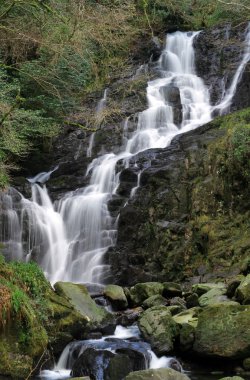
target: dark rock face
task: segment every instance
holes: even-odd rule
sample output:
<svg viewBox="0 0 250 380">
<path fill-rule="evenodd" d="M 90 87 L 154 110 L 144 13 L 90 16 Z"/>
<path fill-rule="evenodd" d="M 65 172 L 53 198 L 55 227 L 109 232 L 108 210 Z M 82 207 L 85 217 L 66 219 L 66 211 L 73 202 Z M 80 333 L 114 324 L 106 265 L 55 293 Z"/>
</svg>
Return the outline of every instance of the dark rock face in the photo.
<svg viewBox="0 0 250 380">
<path fill-rule="evenodd" d="M 233 27 L 229 24 L 205 30 L 198 34 L 194 42 L 195 50 L 195 61 L 197 74 L 204 79 L 205 83 L 209 87 L 211 96 L 211 101 L 213 105 L 217 104 L 220 100 L 225 89 L 228 89 L 232 81 L 233 76 L 237 69 L 242 58 L 242 54 L 244 50 L 247 24 L 241 24 L 238 28 Z M 249 62 L 238 86 L 237 91 L 234 97 L 231 107 L 231 111 L 246 107 L 250 105 L 250 64 Z"/>
<path fill-rule="evenodd" d="M 247 241 L 243 252 L 237 242 L 239 231 L 236 220 L 246 212 L 247 198 L 247 187 L 240 178 L 233 180 L 234 185 L 229 188 L 227 183 L 228 179 L 220 175 L 219 168 L 212 157 L 212 148 L 216 146 L 220 147 L 220 142 L 225 138 L 226 130 L 218 128 L 221 122 L 216 120 L 195 130 L 176 137 L 168 148 L 143 152 L 133 159 L 142 171 L 140 186 L 135 195 L 121 211 L 119 221 L 117 246 L 109 250 L 109 259 L 116 282 L 125 285 L 133 285 L 138 282 L 183 280 L 187 277 L 199 275 L 208 279 L 212 273 L 223 276 L 239 273 L 249 248 Z M 237 261 L 237 253 L 242 252 L 241 261 Z M 217 244 L 223 234 L 223 242 Z M 236 193 L 242 195 L 238 199 Z M 242 224 L 242 232 L 246 225 Z M 230 250 L 235 253 L 226 254 Z M 233 217 L 230 216 L 230 206 Z"/>
</svg>

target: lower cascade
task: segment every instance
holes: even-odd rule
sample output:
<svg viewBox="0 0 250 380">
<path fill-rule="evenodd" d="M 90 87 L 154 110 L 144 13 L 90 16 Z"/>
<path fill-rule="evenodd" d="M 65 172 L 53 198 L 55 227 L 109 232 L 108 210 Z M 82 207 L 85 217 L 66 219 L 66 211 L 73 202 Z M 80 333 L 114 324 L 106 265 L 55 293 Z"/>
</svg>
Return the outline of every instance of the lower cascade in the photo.
<svg viewBox="0 0 250 380">
<path fill-rule="evenodd" d="M 137 371 L 146 369 L 171 368 L 181 372 L 182 370 L 181 366 L 176 358 L 163 356 L 159 359 L 152 350 L 149 344 L 140 340 L 140 335 L 139 330 L 135 325 L 126 328 L 121 326 L 117 326 L 114 335 L 101 338 L 102 339 L 93 339 L 73 342 L 68 344 L 63 351 L 57 363 L 52 370 L 42 370 L 39 377 L 46 379 L 53 379 L 68 378 L 70 375 L 74 377 L 89 376 L 97 380 L 102 380 L 105 378 L 111 378 L 124 376 L 132 371 Z"/>
<path fill-rule="evenodd" d="M 193 42 L 199 32 L 178 32 L 167 35 L 167 42 L 158 62 L 157 66 L 158 78 L 148 83 L 147 92 L 148 108 L 139 114 L 137 129 L 129 138 L 123 138 L 124 143 L 118 154 L 110 153 L 94 159 L 87 169 L 86 176 L 90 178 L 88 186 L 65 195 L 60 201 L 53 204 L 47 191 L 45 183 L 55 168 L 48 173 L 41 173 L 28 180 L 31 184 L 32 196 L 30 200 L 24 198 L 20 193 L 13 189 L 1 194 L 0 200 L 3 211 L 1 218 L 0 240 L 4 246 L 3 252 L 8 258 L 25 261 L 34 260 L 40 264 L 49 280 L 53 283 L 59 280 L 63 281 L 103 283 L 109 272 L 109 266 L 103 264 L 104 255 L 108 248 L 115 245 L 117 233 L 117 221 L 111 215 L 108 209 L 108 202 L 115 193 L 119 183 L 119 173 L 116 169 L 117 162 L 123 160 L 125 167 L 130 158 L 142 151 L 153 148 L 163 148 L 169 145 L 174 136 L 184 132 L 189 131 L 210 121 L 215 110 L 222 114 L 230 105 L 238 82 L 250 57 L 249 48 L 250 30 L 246 32 L 246 46 L 242 56 L 242 61 L 236 72 L 229 88 L 223 95 L 220 103 L 212 107 L 210 103 L 209 92 L 202 79 L 195 74 Z M 96 112 L 100 112 L 105 105 L 107 95 L 106 90 L 104 96 Z M 91 157 L 94 135 L 92 135 L 87 155 Z M 177 99 L 179 110 L 170 102 L 173 97 Z M 140 172 L 138 178 L 138 188 L 140 179 Z M 137 189 L 131 191 L 132 196 Z"/>
</svg>

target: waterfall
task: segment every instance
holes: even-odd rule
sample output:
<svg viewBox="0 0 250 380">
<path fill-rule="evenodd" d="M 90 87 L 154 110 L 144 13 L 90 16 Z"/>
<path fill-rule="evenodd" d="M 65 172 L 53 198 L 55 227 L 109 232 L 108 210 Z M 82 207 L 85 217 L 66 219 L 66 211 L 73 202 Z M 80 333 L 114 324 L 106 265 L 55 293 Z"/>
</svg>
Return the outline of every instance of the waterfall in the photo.
<svg viewBox="0 0 250 380">
<path fill-rule="evenodd" d="M 108 203 L 118 187 L 119 183 L 119 175 L 116 171 L 116 163 L 120 160 L 127 162 L 134 155 L 147 149 L 156 148 L 163 148 L 169 145 L 174 136 L 193 129 L 210 121 L 212 117 L 211 113 L 214 109 L 210 106 L 209 92 L 202 79 L 195 74 L 193 41 L 199 32 L 176 32 L 167 36 L 167 42 L 159 60 L 157 70 L 159 74 L 158 78 L 148 83 L 147 92 L 148 108 L 140 113 L 136 131 L 128 138 L 127 133 L 127 120 L 124 126 L 123 146 L 119 154 L 110 153 L 94 159 L 88 166 L 86 175 L 90 178 L 89 185 L 82 189 L 66 194 L 57 205 L 53 205 L 47 192 L 45 185 L 41 186 L 35 182 L 44 183 L 52 172 L 42 173 L 30 180 L 32 189 L 32 200 L 27 200 L 18 193 L 15 202 L 11 190 L 0 199 L 5 211 L 2 217 L 5 222 L 1 225 L 0 237 L 5 246 L 4 253 L 14 258 L 25 260 L 35 259 L 43 268 L 49 280 L 53 283 L 59 280 L 76 282 L 93 282 L 102 283 L 109 272 L 109 267 L 103 264 L 104 256 L 108 248 L 115 245 L 117 232 L 117 221 L 109 214 Z M 237 84 L 249 58 L 249 46 L 247 46 L 240 65 L 234 76 L 232 83 L 219 106 L 221 110 L 227 108 L 230 103 Z M 97 108 L 97 113 L 102 113 L 107 97 L 107 90 Z M 92 134 L 87 155 L 91 157 L 94 138 Z M 132 197 L 135 193 L 140 183 L 140 172 L 137 185 L 131 192 Z M 250 40 L 250 31 L 245 39 Z"/>
</svg>

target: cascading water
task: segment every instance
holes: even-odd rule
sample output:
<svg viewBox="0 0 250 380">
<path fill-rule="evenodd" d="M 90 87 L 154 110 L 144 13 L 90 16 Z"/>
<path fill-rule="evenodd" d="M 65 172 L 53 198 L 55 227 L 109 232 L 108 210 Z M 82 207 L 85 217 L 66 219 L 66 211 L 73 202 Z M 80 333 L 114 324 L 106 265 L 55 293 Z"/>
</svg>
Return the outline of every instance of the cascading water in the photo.
<svg viewBox="0 0 250 380">
<path fill-rule="evenodd" d="M 102 282 L 109 268 L 103 264 L 103 257 L 108 248 L 114 245 L 116 240 L 116 221 L 111 216 L 108 210 L 108 202 L 116 190 L 119 184 L 119 176 L 116 172 L 116 163 L 120 160 L 128 161 L 130 157 L 146 149 L 166 147 L 176 135 L 193 129 L 211 120 L 211 112 L 215 109 L 210 106 L 209 92 L 202 80 L 195 74 L 193 41 L 198 33 L 185 33 L 177 32 L 167 36 L 167 44 L 160 58 L 158 66 L 159 78 L 148 83 L 147 91 L 148 109 L 140 114 L 137 129 L 130 138 L 124 138 L 124 144 L 119 154 L 110 153 L 93 160 L 89 166 L 86 175 L 90 176 L 90 183 L 87 187 L 65 195 L 57 206 L 53 206 L 48 196 L 46 188 L 34 183 L 38 181 L 43 182 L 47 173 L 43 173 L 43 181 L 36 177 L 30 180 L 32 188 L 32 200 L 26 200 L 18 193 L 19 200 L 16 207 L 11 194 L 12 190 L 5 195 L 5 211 L 2 217 L 5 221 L 0 232 L 0 238 L 6 247 L 5 252 L 12 248 L 13 256 L 19 259 L 27 260 L 31 257 L 41 265 L 52 283 L 59 280 L 78 282 Z M 220 105 L 215 106 L 221 110 L 229 108 L 237 84 L 249 58 L 249 45 L 243 55 L 242 61 L 233 79 L 231 86 L 225 95 Z M 100 103 L 100 108 L 105 105 L 107 92 Z M 92 145 L 90 144 L 88 155 L 91 155 Z M 250 31 L 246 37 L 248 43 L 250 39 Z M 125 122 L 124 132 L 127 133 Z M 136 188 L 131 192 L 133 196 Z"/>
</svg>

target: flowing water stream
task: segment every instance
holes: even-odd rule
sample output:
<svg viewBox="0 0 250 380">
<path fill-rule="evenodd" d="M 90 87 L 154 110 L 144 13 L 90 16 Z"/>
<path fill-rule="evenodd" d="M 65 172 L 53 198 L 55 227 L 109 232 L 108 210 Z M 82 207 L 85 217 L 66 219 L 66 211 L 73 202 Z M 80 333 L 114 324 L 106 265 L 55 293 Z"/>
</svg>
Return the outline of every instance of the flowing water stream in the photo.
<svg viewBox="0 0 250 380">
<path fill-rule="evenodd" d="M 157 70 L 159 74 L 158 78 L 149 82 L 147 89 L 148 108 L 140 113 L 136 131 L 128 139 L 125 122 L 123 144 L 119 154 L 110 153 L 94 159 L 87 169 L 86 176 L 90 177 L 89 185 L 83 188 L 67 194 L 56 204 L 52 204 L 44 182 L 48 180 L 50 175 L 56 168 L 47 173 L 41 173 L 33 178 L 28 179 L 31 184 L 32 196 L 30 200 L 26 199 L 14 189 L 0 195 L 0 201 L 2 205 L 0 240 L 4 246 L 4 252 L 9 258 L 27 261 L 31 258 L 37 261 L 42 267 L 48 279 L 53 283 L 59 280 L 64 281 L 102 283 L 109 270 L 108 266 L 103 264 L 103 257 L 108 248 L 115 245 L 117 232 L 117 221 L 109 214 L 108 203 L 119 184 L 119 175 L 116 171 L 116 165 L 119 160 L 127 161 L 134 155 L 147 149 L 167 147 L 175 135 L 194 129 L 210 121 L 214 110 L 218 110 L 221 114 L 229 108 L 236 90 L 237 85 L 250 58 L 250 28 L 246 34 L 246 42 L 241 62 L 230 85 L 219 104 L 213 107 L 210 104 L 209 91 L 202 79 L 197 76 L 195 72 L 193 41 L 199 32 L 176 32 L 167 36 L 167 42 L 159 60 Z M 108 94 L 106 90 L 97 108 L 97 117 L 102 113 L 106 103 Z M 95 134 L 92 134 L 87 155 L 91 157 Z M 132 197 L 140 183 L 140 173 L 137 185 L 131 192 Z M 180 109 L 176 115 L 176 103 Z"/>
</svg>

